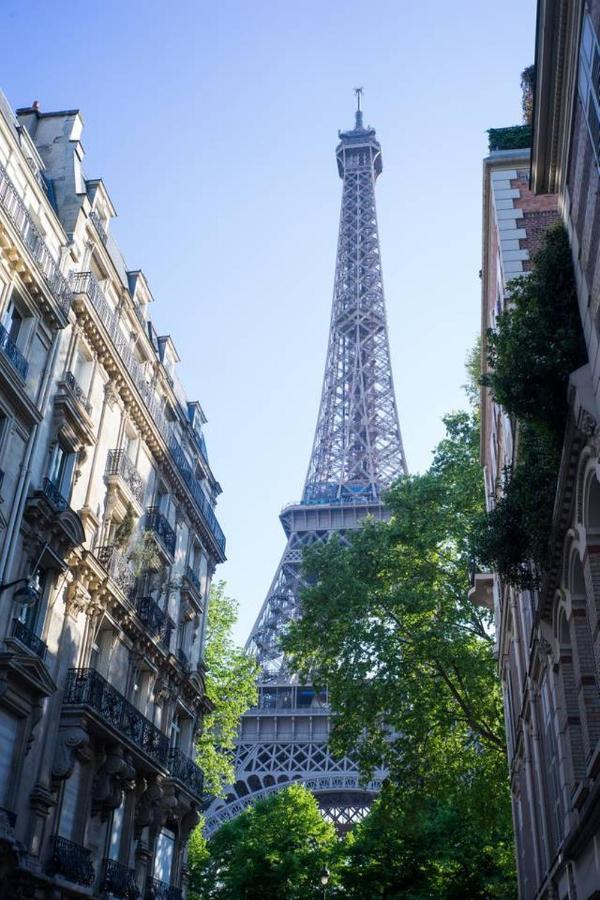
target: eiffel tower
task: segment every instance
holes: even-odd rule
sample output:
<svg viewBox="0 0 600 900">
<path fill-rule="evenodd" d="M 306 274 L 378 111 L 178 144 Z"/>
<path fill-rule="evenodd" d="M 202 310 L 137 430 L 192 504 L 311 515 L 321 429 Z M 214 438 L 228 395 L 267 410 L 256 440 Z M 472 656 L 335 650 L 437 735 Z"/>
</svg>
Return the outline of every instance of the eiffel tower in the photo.
<svg viewBox="0 0 600 900">
<path fill-rule="evenodd" d="M 289 622 L 301 614 L 302 556 L 305 547 L 357 528 L 365 517 L 386 518 L 380 495 L 394 480 L 407 472 L 392 381 L 375 201 L 375 183 L 382 170 L 381 149 L 373 128 L 363 126 L 362 88 L 356 88 L 357 104 L 354 129 L 339 133 L 336 160 L 343 187 L 331 321 L 324 379 L 315 437 L 301 502 L 284 508 L 280 517 L 288 541 L 283 556 L 247 643 L 247 649 L 257 657 L 261 667 L 258 707 L 247 712 L 242 718 L 236 750 L 236 783 L 208 809 L 206 820 L 207 836 L 258 798 L 298 781 L 313 791 L 324 814 L 343 832 L 364 816 L 380 786 L 384 772 L 376 772 L 370 784 L 361 786 L 357 766 L 350 757 L 334 758 L 328 748 L 330 713 L 326 693 L 318 694 L 312 686 L 300 683 L 279 647 L 279 638 Z"/>
</svg>

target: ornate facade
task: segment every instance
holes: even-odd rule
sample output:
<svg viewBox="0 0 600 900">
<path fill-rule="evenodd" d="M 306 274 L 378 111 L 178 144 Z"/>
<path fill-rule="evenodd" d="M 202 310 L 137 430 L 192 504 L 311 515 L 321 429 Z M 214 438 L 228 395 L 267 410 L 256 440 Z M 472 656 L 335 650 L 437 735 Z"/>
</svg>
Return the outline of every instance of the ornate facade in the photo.
<svg viewBox="0 0 600 900">
<path fill-rule="evenodd" d="M 127 269 L 109 228 L 115 212 L 104 183 L 83 173 L 82 119 L 77 109 L 44 114 L 37 106 L 12 112 L 3 97 L 0 103 L 0 753 L 0 891 L 1 897 L 148 897 L 172 900 L 185 896 L 186 842 L 203 799 L 202 773 L 194 761 L 194 740 L 207 709 L 202 652 L 209 582 L 217 564 L 224 559 L 225 541 L 213 510 L 220 490 L 209 465 L 202 429 L 205 419 L 199 403 L 188 401 L 176 375 L 177 353 L 170 335 L 157 335 L 150 318 L 151 293 L 143 271 Z"/>
<path fill-rule="evenodd" d="M 527 271 L 529 252 L 547 223 L 559 215 L 568 229 L 573 257 L 581 321 L 587 352 L 587 364 L 570 375 L 569 408 L 555 502 L 552 541 L 552 563 L 544 574 L 538 591 L 518 591 L 500 583 L 496 575 L 478 575 L 473 595 L 483 601 L 492 596 L 496 607 L 498 658 L 504 693 L 510 771 L 521 898 L 585 900 L 600 897 L 600 387 L 598 318 L 600 309 L 600 188 L 599 173 L 600 95 L 597 81 L 600 64 L 600 3 L 596 0 L 541 0 L 538 4 L 535 105 L 531 157 L 528 150 L 491 154 L 484 164 L 484 244 L 482 325 L 485 333 L 504 302 L 506 283 L 521 268 Z M 493 494 L 495 481 L 505 462 L 512 461 L 514 435 L 507 417 L 484 395 L 482 447 L 488 494 Z M 531 170 L 531 191 L 527 178 Z"/>
</svg>

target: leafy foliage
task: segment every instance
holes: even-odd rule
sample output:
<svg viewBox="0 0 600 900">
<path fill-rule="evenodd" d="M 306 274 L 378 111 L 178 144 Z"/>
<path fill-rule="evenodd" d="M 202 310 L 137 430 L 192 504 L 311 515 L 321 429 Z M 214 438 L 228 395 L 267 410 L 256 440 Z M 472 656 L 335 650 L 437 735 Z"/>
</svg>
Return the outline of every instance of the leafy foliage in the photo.
<svg viewBox="0 0 600 900">
<path fill-rule="evenodd" d="M 410 793 L 388 782 L 367 818 L 355 828 L 348 841 L 347 864 L 342 871 L 343 895 L 352 900 L 374 900 L 378 898 L 409 898 L 413 900 L 468 900 L 474 898 L 513 900 L 516 896 L 510 835 L 511 822 L 507 807 L 503 804 L 504 818 L 499 817 L 488 805 L 488 813 L 482 829 L 480 819 L 475 822 L 471 810 L 465 807 L 460 794 L 450 803 L 447 798 L 424 798 L 420 792 Z M 481 784 L 482 796 L 489 797 L 489 786 Z"/>
<path fill-rule="evenodd" d="M 133 545 L 130 549 L 127 557 L 132 564 L 132 569 L 136 577 L 140 577 L 145 572 L 160 573 L 164 568 L 161 558 L 157 550 L 155 542 L 152 536 L 149 532 L 145 532 Z"/>
<path fill-rule="evenodd" d="M 206 792 L 215 795 L 222 793 L 223 785 L 234 782 L 234 771 L 231 755 L 241 715 L 257 702 L 256 680 L 258 672 L 256 662 L 232 642 L 231 629 L 237 618 L 237 603 L 225 594 L 224 581 L 212 585 L 208 608 L 205 652 L 204 659 L 206 666 L 206 696 L 214 708 L 205 717 L 203 730 L 197 745 L 197 759 L 204 772 Z"/>
<path fill-rule="evenodd" d="M 303 618 L 293 623 L 283 643 L 301 675 L 328 689 L 337 714 L 332 739 L 336 750 L 357 750 L 366 772 L 383 760 L 403 778 L 431 778 L 428 754 L 440 739 L 462 759 L 475 736 L 493 755 L 504 756 L 500 704 L 489 637 L 490 612 L 475 609 L 468 600 L 471 529 L 482 511 L 482 490 L 478 451 L 478 428 L 475 414 L 457 413 L 445 419 L 447 434 L 436 450 L 429 472 L 400 480 L 385 498 L 392 517 L 388 523 L 370 522 L 351 536 L 349 547 L 334 539 L 305 553 L 305 568 L 313 584 L 303 594 Z"/>
<path fill-rule="evenodd" d="M 496 329 L 487 331 L 487 348 L 489 372 L 483 379 L 483 383 L 490 387 L 494 400 L 519 420 L 538 424 L 562 437 L 567 399 L 567 387 L 570 373 L 583 363 L 584 350 L 570 247 L 566 231 L 561 224 L 547 230 L 539 250 L 533 259 L 533 270 L 529 275 L 511 280 L 507 308 L 498 316 Z"/>
<path fill-rule="evenodd" d="M 512 469 L 507 469 L 505 475 L 505 489 L 490 512 L 482 517 L 480 530 L 474 544 L 475 554 L 481 563 L 495 569 L 505 583 L 528 589 L 536 587 L 539 583 L 542 571 L 547 562 L 558 471 L 560 463 L 560 446 L 552 433 L 528 424 L 522 424 L 519 429 L 518 464 Z"/>
<path fill-rule="evenodd" d="M 530 65 L 523 70 L 521 74 L 522 103 L 523 117 L 523 122 L 528 125 L 532 125 L 533 116 L 534 96 L 536 73 L 535 65 Z"/>
<path fill-rule="evenodd" d="M 368 522 L 343 545 L 339 540 L 316 546 L 304 555 L 310 586 L 303 595 L 303 618 L 293 623 L 283 643 L 301 676 L 328 688 L 335 715 L 331 744 L 335 753 L 352 752 L 366 775 L 383 763 L 389 770 L 393 801 L 384 798 L 357 832 L 353 866 L 364 866 L 363 888 L 348 896 L 465 897 L 515 896 L 512 853 L 497 857 L 490 848 L 512 844 L 501 699 L 492 650 L 490 610 L 475 608 L 468 598 L 471 545 L 484 504 L 479 454 L 478 414 L 477 410 L 446 416 L 446 435 L 437 448 L 430 469 L 424 475 L 402 478 L 385 497 L 391 516 L 389 522 Z M 491 892 L 494 881 L 506 884 L 506 894 Z M 478 847 L 480 874 L 469 858 Z M 422 842 L 434 838 L 433 849 Z M 372 854 L 364 849 L 370 840 Z M 466 839 L 458 841 L 461 828 Z"/>
<path fill-rule="evenodd" d="M 191 869 L 190 885 L 192 896 L 201 900 L 284 900 L 320 900 L 322 893 L 319 875 L 325 864 L 330 868 L 332 888 L 337 880 L 336 870 L 339 866 L 340 851 L 334 827 L 323 820 L 314 796 L 302 785 L 292 785 L 257 802 L 221 828 L 204 849 L 200 847 L 200 862 L 196 864 L 196 854 Z"/>
<path fill-rule="evenodd" d="M 114 543 L 116 547 L 121 548 L 125 546 L 129 541 L 132 534 L 135 523 L 135 514 L 131 503 L 128 502 L 123 520 L 116 528 L 114 536 Z"/>
<path fill-rule="evenodd" d="M 557 225 L 546 232 L 531 275 L 511 281 L 510 303 L 497 320 L 497 328 L 487 332 L 489 372 L 480 380 L 490 388 L 494 400 L 519 422 L 516 467 L 506 470 L 503 490 L 492 512 L 482 519 L 475 547 L 480 562 L 497 570 L 504 581 L 524 587 L 535 585 L 547 561 L 554 500 L 567 407 L 567 387 L 570 374 L 583 363 L 585 356 L 569 242 L 564 226 Z"/>
<path fill-rule="evenodd" d="M 489 147 L 490 152 L 517 149 L 525 149 L 531 147 L 532 137 L 531 125 L 526 124 L 499 128 L 492 128 L 488 129 Z"/>
</svg>

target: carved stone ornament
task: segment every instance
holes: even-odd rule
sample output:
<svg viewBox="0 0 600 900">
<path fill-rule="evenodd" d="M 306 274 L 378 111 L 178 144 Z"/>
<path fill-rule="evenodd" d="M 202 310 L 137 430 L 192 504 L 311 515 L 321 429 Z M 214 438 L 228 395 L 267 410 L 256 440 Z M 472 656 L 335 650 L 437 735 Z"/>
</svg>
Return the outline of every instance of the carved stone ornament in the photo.
<svg viewBox="0 0 600 900">
<path fill-rule="evenodd" d="M 70 777 L 74 769 L 76 753 L 83 751 L 89 745 L 89 734 L 82 725 L 73 725 L 59 730 L 52 771 L 52 778 L 55 783 L 59 782 Z"/>
<path fill-rule="evenodd" d="M 579 430 L 585 435 L 589 437 L 593 435 L 597 438 L 595 434 L 596 424 L 596 420 L 590 413 L 583 409 L 582 409 L 580 413 L 578 425 Z"/>
<path fill-rule="evenodd" d="M 112 409 L 119 396 L 118 391 L 114 382 L 110 381 L 105 385 L 104 392 L 106 401 L 110 409 Z"/>
<path fill-rule="evenodd" d="M 146 786 L 137 800 L 135 811 L 135 821 L 136 831 L 140 832 L 145 827 L 154 823 L 156 819 L 160 817 L 160 804 L 163 794 L 163 787 L 157 776 L 151 776 L 147 781 Z"/>
<path fill-rule="evenodd" d="M 104 761 L 96 773 L 92 794 L 92 806 L 93 814 L 100 814 L 104 821 L 113 810 L 121 806 L 124 790 L 130 788 L 135 778 L 135 771 L 129 755 L 125 753 L 122 747 L 118 745 L 113 745 L 107 749 Z"/>
<path fill-rule="evenodd" d="M 181 818 L 180 835 L 182 843 L 185 844 L 194 828 L 200 823 L 200 815 L 195 803 L 192 803 L 189 811 Z"/>
<path fill-rule="evenodd" d="M 69 585 L 66 594 L 66 602 L 65 613 L 73 618 L 77 617 L 79 613 L 86 610 L 91 600 L 91 595 L 85 586 L 78 580 Z"/>
</svg>

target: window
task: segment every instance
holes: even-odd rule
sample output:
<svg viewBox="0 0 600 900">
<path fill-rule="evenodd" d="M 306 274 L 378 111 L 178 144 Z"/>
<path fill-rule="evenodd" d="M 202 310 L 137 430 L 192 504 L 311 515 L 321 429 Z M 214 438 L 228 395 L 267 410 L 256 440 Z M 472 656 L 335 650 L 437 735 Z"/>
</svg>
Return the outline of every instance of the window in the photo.
<svg viewBox="0 0 600 900">
<path fill-rule="evenodd" d="M 3 324 L 8 334 L 9 339 L 16 345 L 23 321 L 23 317 L 19 311 L 11 301 L 8 306 L 3 319 Z"/>
<path fill-rule="evenodd" d="M 558 743 L 554 723 L 554 706 L 548 674 L 548 670 L 545 671 L 541 687 L 543 750 L 545 761 L 545 767 L 548 779 L 549 811 L 550 827 L 553 834 L 552 838 L 553 844 L 551 856 L 562 836 L 561 790 L 559 772 L 559 760 Z"/>
<path fill-rule="evenodd" d="M 580 98 L 597 163 L 600 158 L 600 48 L 589 15 L 584 16 L 580 48 L 579 71 L 578 85 Z"/>
<path fill-rule="evenodd" d="M 18 723 L 17 719 L 5 711 L 0 709 L 0 804 L 5 804 L 8 799 L 8 793 L 11 783 L 11 772 L 14 754 Z"/>
<path fill-rule="evenodd" d="M 76 759 L 73 771 L 71 775 L 64 784 L 59 827 L 58 831 L 61 836 L 72 840 L 76 836 L 78 799 L 80 794 L 80 787 L 82 779 L 82 764 Z M 80 839 L 77 843 L 84 843 Z"/>
<path fill-rule="evenodd" d="M 153 877 L 165 883 L 170 884 L 175 842 L 174 834 L 162 828 L 156 839 L 154 863 Z"/>
<path fill-rule="evenodd" d="M 17 619 L 29 629 L 34 632 L 39 634 L 43 620 L 42 610 L 45 605 L 45 590 L 47 579 L 47 572 L 39 568 L 30 578 L 30 586 L 37 592 L 37 597 L 33 597 L 33 602 L 18 604 Z"/>
<path fill-rule="evenodd" d="M 175 714 L 170 729 L 170 738 L 169 745 L 171 750 L 179 747 L 181 740 L 181 723 L 179 714 Z"/>
<path fill-rule="evenodd" d="M 92 649 L 90 659 L 90 667 L 94 668 L 103 676 L 107 678 L 112 654 L 115 634 L 111 629 L 105 627 L 98 634 L 95 641 L 92 645 Z"/>
<path fill-rule="evenodd" d="M 86 395 L 89 389 L 92 366 L 92 360 L 91 356 L 84 352 L 83 348 L 79 347 L 75 355 L 72 365 L 72 369 L 73 375 L 77 384 Z"/>
<path fill-rule="evenodd" d="M 123 828 L 125 804 L 124 799 L 118 808 L 114 810 L 112 818 L 112 825 L 110 831 L 110 835 L 108 851 L 108 857 L 113 860 L 119 860 L 120 854 L 120 847 Z"/>
<path fill-rule="evenodd" d="M 59 441 L 55 446 L 51 459 L 48 475 L 49 480 L 61 495 L 68 500 L 70 497 L 75 460 L 76 454 L 66 447 Z"/>
</svg>

